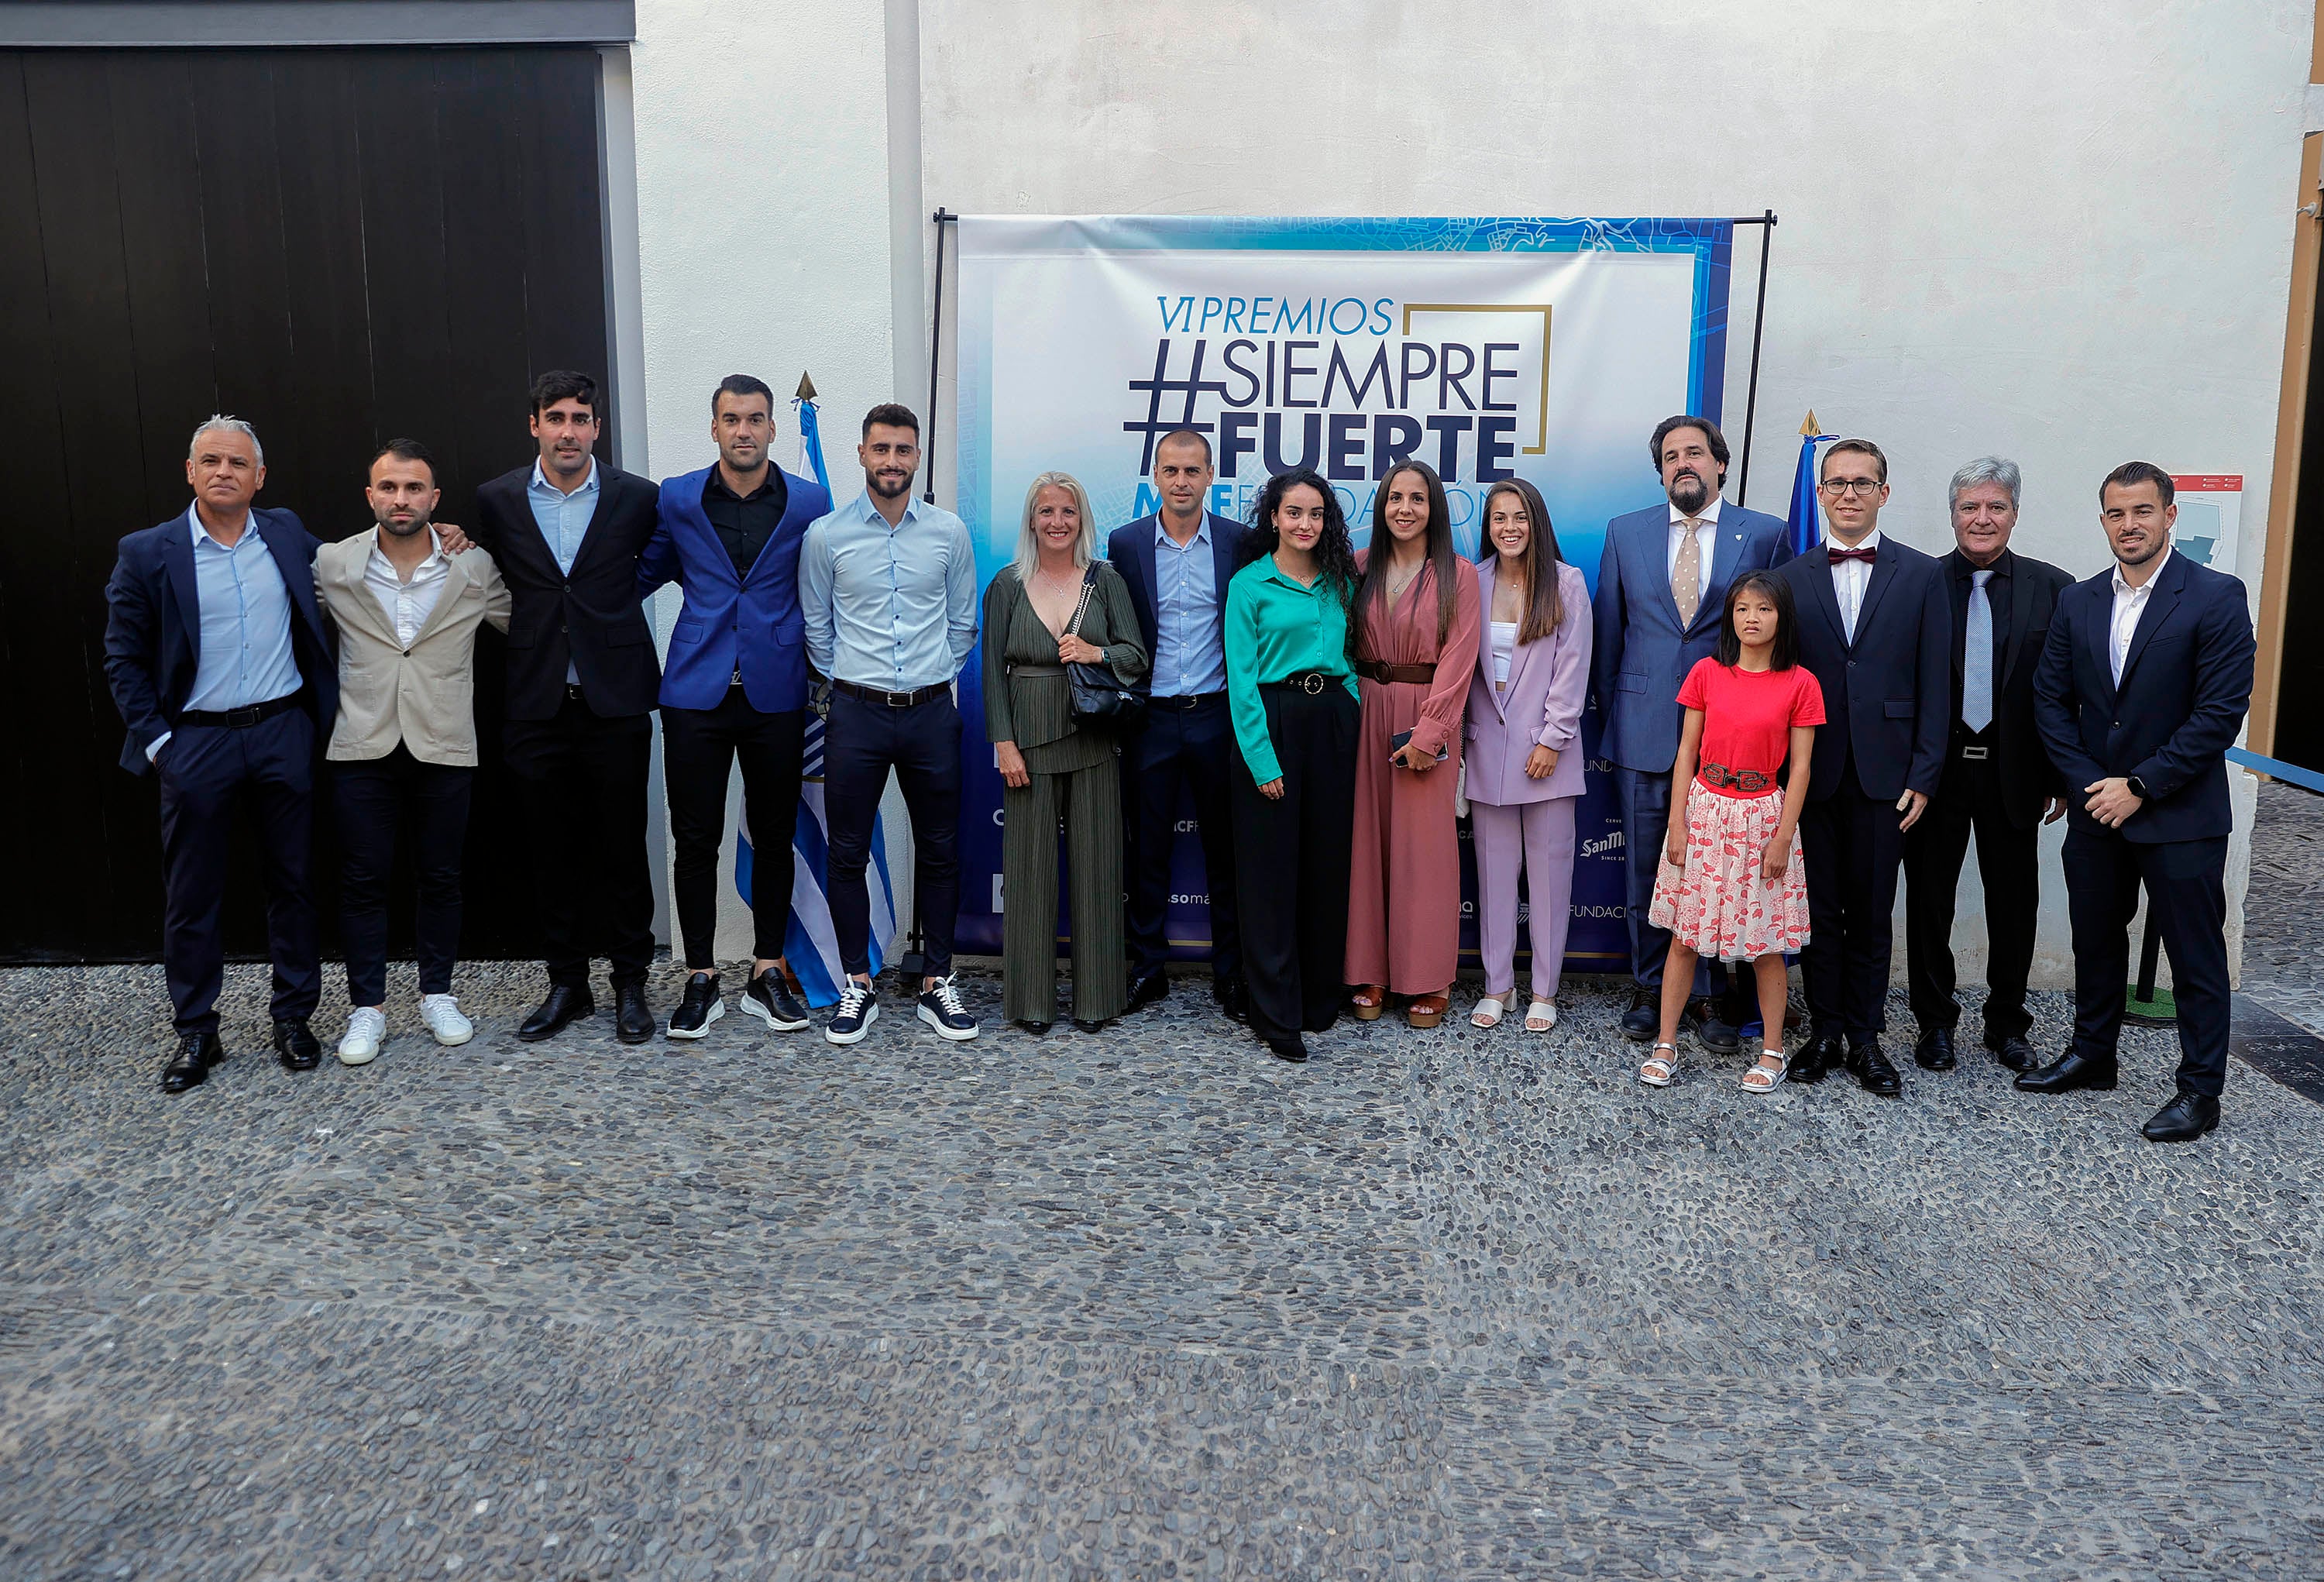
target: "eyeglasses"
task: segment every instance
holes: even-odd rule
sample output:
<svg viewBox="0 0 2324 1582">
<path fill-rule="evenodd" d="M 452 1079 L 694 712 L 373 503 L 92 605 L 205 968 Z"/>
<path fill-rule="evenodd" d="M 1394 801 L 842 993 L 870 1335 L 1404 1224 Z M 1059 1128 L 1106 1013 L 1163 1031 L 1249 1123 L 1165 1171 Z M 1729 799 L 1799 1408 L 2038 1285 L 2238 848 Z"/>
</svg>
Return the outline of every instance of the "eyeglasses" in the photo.
<svg viewBox="0 0 2324 1582">
<path fill-rule="evenodd" d="M 1858 478 L 1823 479 L 1819 486 L 1823 493 L 1836 496 L 1853 495 L 1870 495 L 1884 486 L 1877 480 Z"/>
</svg>

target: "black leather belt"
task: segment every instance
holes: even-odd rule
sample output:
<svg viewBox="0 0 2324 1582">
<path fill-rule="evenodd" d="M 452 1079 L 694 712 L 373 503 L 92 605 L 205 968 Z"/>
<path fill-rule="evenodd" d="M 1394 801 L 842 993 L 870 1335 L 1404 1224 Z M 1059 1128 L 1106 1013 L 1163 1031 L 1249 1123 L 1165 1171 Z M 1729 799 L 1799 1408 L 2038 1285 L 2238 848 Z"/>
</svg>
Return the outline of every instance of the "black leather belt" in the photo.
<svg viewBox="0 0 2324 1582">
<path fill-rule="evenodd" d="M 1207 704 L 1223 701 L 1227 695 L 1222 690 L 1204 693 L 1167 697 L 1150 697 L 1149 701 L 1150 708 L 1189 712 Z"/>
<path fill-rule="evenodd" d="M 840 680 L 834 680 L 833 686 L 836 691 L 869 703 L 896 708 L 910 708 L 949 696 L 950 683 L 938 683 L 907 692 L 891 692 Z"/>
<path fill-rule="evenodd" d="M 1284 678 L 1275 682 L 1263 684 L 1262 689 L 1314 696 L 1322 696 L 1328 688 L 1337 683 L 1338 679 L 1320 671 L 1312 671 Z"/>
<path fill-rule="evenodd" d="M 180 714 L 178 723 L 182 726 L 199 726 L 229 728 L 245 728 L 285 712 L 298 705 L 301 694 L 295 692 L 265 702 L 226 711 L 186 711 Z"/>
</svg>

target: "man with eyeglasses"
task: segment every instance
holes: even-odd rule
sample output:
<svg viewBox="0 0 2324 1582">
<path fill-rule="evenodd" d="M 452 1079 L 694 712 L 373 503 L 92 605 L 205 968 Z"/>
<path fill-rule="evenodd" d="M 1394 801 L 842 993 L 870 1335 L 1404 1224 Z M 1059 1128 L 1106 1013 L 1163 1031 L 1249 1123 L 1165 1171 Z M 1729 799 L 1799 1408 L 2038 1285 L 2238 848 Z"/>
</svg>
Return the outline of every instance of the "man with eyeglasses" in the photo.
<svg viewBox="0 0 2324 1582">
<path fill-rule="evenodd" d="M 1818 491 L 1827 532 L 1822 543 L 1788 562 L 1777 572 L 1794 590 L 1802 660 L 1821 683 L 1828 722 L 1816 731 L 1808 799 L 1798 830 L 1810 903 L 1811 939 L 1800 955 L 1813 1035 L 1790 1067 L 1792 1079 L 1813 1082 L 1841 1063 L 1868 1092 L 1886 1097 L 1901 1094 L 1901 1078 L 1881 1048 L 1892 949 L 1892 915 L 1906 832 L 1920 820 L 1941 777 L 1950 713 L 1950 602 L 1939 561 L 1880 533 L 1877 517 L 1889 495 L 1886 455 L 1870 440 L 1849 438 L 1831 445 L 1822 458 Z"/>
</svg>

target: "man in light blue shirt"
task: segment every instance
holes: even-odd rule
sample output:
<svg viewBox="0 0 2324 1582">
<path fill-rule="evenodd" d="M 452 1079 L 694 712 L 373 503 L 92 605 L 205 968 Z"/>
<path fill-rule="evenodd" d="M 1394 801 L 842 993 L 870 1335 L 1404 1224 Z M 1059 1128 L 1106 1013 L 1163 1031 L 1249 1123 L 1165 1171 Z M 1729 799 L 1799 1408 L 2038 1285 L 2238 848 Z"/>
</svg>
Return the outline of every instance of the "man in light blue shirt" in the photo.
<svg viewBox="0 0 2324 1582">
<path fill-rule="evenodd" d="M 807 528 L 798 577 L 809 662 L 831 684 L 824 761 L 828 832 L 828 900 L 846 981 L 826 1035 L 835 1045 L 857 1042 L 879 1013 L 870 973 L 870 904 L 864 876 L 881 802 L 891 768 L 907 801 L 914 835 L 916 893 L 926 955 L 917 1013 L 943 1038 L 960 1041 L 976 1036 L 979 1024 L 964 1011 L 951 971 L 959 894 L 957 835 L 961 798 L 960 721 L 951 686 L 976 641 L 977 590 L 973 543 L 960 518 L 909 494 L 920 458 L 918 418 L 907 408 L 889 402 L 866 414 L 859 455 L 866 472 L 866 492 Z"/>
<path fill-rule="evenodd" d="M 534 460 L 526 491 L 527 501 L 546 545 L 560 573 L 569 577 L 585 535 L 597 510 L 602 488 L 594 455 L 586 457 L 587 470 L 586 480 L 567 493 L 546 476 L 540 458 Z M 568 685 L 578 684 L 577 666 L 568 658 L 566 679 Z"/>
<path fill-rule="evenodd" d="M 1231 1017 L 1245 1014 L 1228 788 L 1238 765 L 1225 695 L 1222 621 L 1226 587 L 1236 569 L 1242 524 L 1206 511 L 1213 475 L 1210 441 L 1197 430 L 1183 429 L 1164 435 L 1155 445 L 1153 472 L 1160 509 L 1113 531 L 1108 557 L 1123 578 L 1155 661 L 1149 706 L 1143 726 L 1123 744 L 1123 794 L 1130 854 L 1127 920 L 1133 1009 L 1167 997 L 1172 895 L 1195 887 L 1174 884 L 1172 871 L 1183 798 L 1191 798 L 1203 849 L 1214 997 Z M 1184 924 L 1199 939 L 1204 926 L 1197 918 Z"/>
</svg>

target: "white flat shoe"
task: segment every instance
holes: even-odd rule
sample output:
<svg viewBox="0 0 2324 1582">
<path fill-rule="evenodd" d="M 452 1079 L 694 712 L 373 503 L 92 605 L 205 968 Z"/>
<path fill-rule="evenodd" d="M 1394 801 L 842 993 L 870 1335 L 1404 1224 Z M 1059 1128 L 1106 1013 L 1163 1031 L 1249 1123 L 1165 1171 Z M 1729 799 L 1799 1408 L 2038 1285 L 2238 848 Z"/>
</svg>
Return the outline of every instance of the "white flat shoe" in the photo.
<svg viewBox="0 0 2324 1582">
<path fill-rule="evenodd" d="M 381 1010 L 370 1007 L 356 1007 L 350 1012 L 347 1027 L 337 1048 L 337 1058 L 346 1066 L 357 1066 L 369 1063 L 379 1054 L 386 1032 L 385 1019 Z"/>
<path fill-rule="evenodd" d="M 1557 1013 L 1554 1002 L 1536 999 L 1530 1004 L 1524 1023 L 1525 1029 L 1527 1032 L 1540 1033 L 1551 1031 L 1556 1025 Z"/>
<path fill-rule="evenodd" d="M 474 1034 L 474 1025 L 458 1008 L 455 996 L 447 993 L 422 995 L 420 1004 L 420 1016 L 440 1046 L 454 1047 L 468 1042 Z"/>
<path fill-rule="evenodd" d="M 1473 1026 L 1482 1029 L 1488 1029 L 1497 1026 L 1502 1019 L 1505 1009 L 1505 1000 L 1496 996 L 1487 996 L 1480 999 L 1473 1010 L 1470 1019 Z"/>
</svg>

